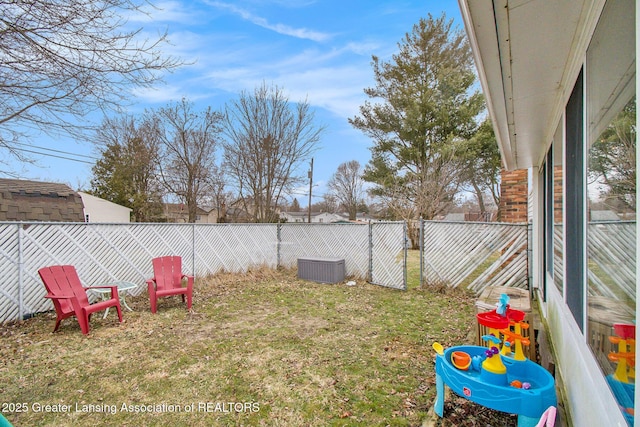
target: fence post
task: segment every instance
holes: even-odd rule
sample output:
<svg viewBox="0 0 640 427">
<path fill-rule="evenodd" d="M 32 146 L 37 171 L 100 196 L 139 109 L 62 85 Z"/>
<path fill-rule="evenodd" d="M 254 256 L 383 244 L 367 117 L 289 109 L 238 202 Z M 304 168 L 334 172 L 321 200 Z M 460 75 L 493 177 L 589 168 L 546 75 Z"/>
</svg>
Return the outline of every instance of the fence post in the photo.
<svg viewBox="0 0 640 427">
<path fill-rule="evenodd" d="M 407 240 L 407 230 L 408 228 L 407 221 L 403 221 L 403 252 L 404 256 L 403 263 L 403 276 L 404 288 L 405 292 L 408 288 L 407 279 L 407 259 L 408 255 Z"/>
<path fill-rule="evenodd" d="M 281 231 L 282 223 L 277 223 L 277 254 L 276 268 L 277 270 L 280 266 L 281 262 Z"/>
<path fill-rule="evenodd" d="M 424 222 L 422 217 L 420 217 L 419 221 L 420 225 L 420 229 L 419 236 L 420 241 L 419 245 L 420 251 L 419 250 L 420 261 L 419 266 L 420 264 L 420 286 L 421 290 L 423 287 L 424 261 L 423 256 L 424 258 Z"/>
<path fill-rule="evenodd" d="M 24 268 L 23 249 L 23 227 L 22 223 L 17 224 L 18 244 L 18 292 L 19 314 L 19 319 L 24 321 L 24 295 L 23 297 L 24 289 L 24 279 L 23 272 Z"/>
<path fill-rule="evenodd" d="M 191 246 L 192 251 L 191 255 L 192 259 L 192 271 L 193 269 L 192 275 L 197 276 L 196 255 L 196 225 L 195 221 L 192 225 L 192 248 Z"/>
<path fill-rule="evenodd" d="M 367 281 L 372 283 L 373 279 L 373 225 L 371 221 L 369 221 L 369 228 L 368 232 L 369 242 L 369 266 L 368 277 Z"/>
</svg>

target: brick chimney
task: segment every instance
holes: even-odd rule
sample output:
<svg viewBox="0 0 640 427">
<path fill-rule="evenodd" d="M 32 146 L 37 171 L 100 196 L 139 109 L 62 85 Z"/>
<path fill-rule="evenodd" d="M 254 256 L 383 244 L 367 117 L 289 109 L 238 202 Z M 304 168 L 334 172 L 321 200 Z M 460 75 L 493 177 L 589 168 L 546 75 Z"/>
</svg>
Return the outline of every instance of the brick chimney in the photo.
<svg viewBox="0 0 640 427">
<path fill-rule="evenodd" d="M 503 169 L 501 172 L 501 193 L 498 220 L 502 222 L 513 223 L 526 223 L 528 219 L 528 171 L 524 169 L 509 171 Z"/>
</svg>

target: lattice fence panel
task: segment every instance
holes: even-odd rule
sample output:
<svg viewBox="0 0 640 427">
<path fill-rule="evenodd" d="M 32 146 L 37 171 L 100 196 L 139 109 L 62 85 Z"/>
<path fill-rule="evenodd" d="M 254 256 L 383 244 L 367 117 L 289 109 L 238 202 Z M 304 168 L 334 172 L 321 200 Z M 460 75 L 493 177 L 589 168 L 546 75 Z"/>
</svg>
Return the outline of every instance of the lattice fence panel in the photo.
<svg viewBox="0 0 640 427">
<path fill-rule="evenodd" d="M 230 272 L 246 272 L 249 268 L 263 266 L 273 268 L 277 267 L 277 224 L 200 224 L 196 226 L 195 255 L 198 275 L 203 276 L 216 273 L 222 270 Z"/>
<path fill-rule="evenodd" d="M 3 278 L 0 284 L 0 322 L 19 319 L 29 314 L 52 309 L 52 303 L 44 298 L 45 291 L 37 272 L 40 267 L 57 264 L 70 264 L 75 266 L 81 279 L 86 286 L 117 280 L 126 280 L 138 284 L 132 293 L 137 295 L 146 291 L 146 280 L 152 276 L 152 258 L 165 255 L 180 255 L 183 259 L 183 270 L 201 277 L 221 271 L 242 272 L 254 266 L 276 267 L 280 265 L 294 267 L 298 257 L 344 257 L 347 274 L 369 279 L 370 271 L 377 283 L 387 286 L 400 287 L 397 253 L 404 240 L 399 231 L 398 224 L 379 224 L 374 227 L 377 237 L 370 237 L 368 225 L 348 224 L 295 224 L 288 225 L 264 224 L 134 224 L 34 223 L 2 223 L 0 227 L 0 272 Z M 369 239 L 374 242 L 377 259 L 370 268 Z"/>
<path fill-rule="evenodd" d="M 512 224 L 424 221 L 423 226 L 423 283 L 456 287 L 466 282 L 468 288 L 480 294 L 487 286 L 509 286 L 526 289 L 528 285 L 527 252 L 527 225 Z"/>
<path fill-rule="evenodd" d="M 563 224 L 555 224 L 553 231 L 553 280 L 556 288 L 562 292 L 564 279 L 563 276 L 564 265 L 563 258 Z"/>
<path fill-rule="evenodd" d="M 344 258 L 346 274 L 362 278 L 367 278 L 369 269 L 369 227 L 365 224 L 282 224 L 280 236 L 280 265 L 291 269 L 297 265 L 297 258 L 302 257 L 333 258 Z"/>
<path fill-rule="evenodd" d="M 0 280 L 0 299 L 2 302 L 0 305 L 0 319 L 18 319 L 22 317 L 21 306 L 21 293 L 19 277 L 20 252 L 18 235 L 19 231 L 19 226 L 15 224 L 0 224 L 0 272 L 2 272 L 2 277 Z"/>
<path fill-rule="evenodd" d="M 189 226 L 162 224 L 75 224 L 53 225 L 31 225 L 26 231 L 23 244 L 24 248 L 25 270 L 32 273 L 41 287 L 37 272 L 40 267 L 56 264 L 71 264 L 75 266 L 81 279 L 86 285 L 102 283 L 118 279 L 125 279 L 137 284 L 138 288 L 130 292 L 136 296 L 146 289 L 145 280 L 152 276 L 151 258 L 168 254 L 183 256 L 184 271 L 193 271 L 192 253 L 193 229 Z"/>
<path fill-rule="evenodd" d="M 636 222 L 592 222 L 588 224 L 587 250 L 589 261 L 588 279 L 589 283 L 589 294 L 594 295 L 599 295 L 621 300 L 623 296 L 632 300 L 636 301 Z"/>
<path fill-rule="evenodd" d="M 371 282 L 382 286 L 405 290 L 407 289 L 406 280 L 406 227 L 404 222 L 396 222 L 390 223 L 371 223 Z"/>
</svg>

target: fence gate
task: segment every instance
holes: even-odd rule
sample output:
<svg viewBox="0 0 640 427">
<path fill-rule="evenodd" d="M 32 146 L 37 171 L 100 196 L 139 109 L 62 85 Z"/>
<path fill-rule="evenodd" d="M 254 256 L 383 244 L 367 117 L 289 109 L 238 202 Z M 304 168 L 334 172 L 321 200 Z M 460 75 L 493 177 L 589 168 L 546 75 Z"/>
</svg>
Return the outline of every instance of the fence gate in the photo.
<svg viewBox="0 0 640 427">
<path fill-rule="evenodd" d="M 369 228 L 369 233 L 370 239 L 369 248 L 370 282 L 377 285 L 403 290 L 407 290 L 406 273 L 407 250 L 406 227 L 406 222 L 382 222 L 378 223 L 370 223 Z"/>
<path fill-rule="evenodd" d="M 423 221 L 421 227 L 423 252 L 421 256 L 421 285 L 444 285 L 452 287 L 463 286 L 479 294 L 488 286 L 507 286 L 528 289 L 528 231 L 527 224 L 516 224 L 469 222 Z"/>
</svg>

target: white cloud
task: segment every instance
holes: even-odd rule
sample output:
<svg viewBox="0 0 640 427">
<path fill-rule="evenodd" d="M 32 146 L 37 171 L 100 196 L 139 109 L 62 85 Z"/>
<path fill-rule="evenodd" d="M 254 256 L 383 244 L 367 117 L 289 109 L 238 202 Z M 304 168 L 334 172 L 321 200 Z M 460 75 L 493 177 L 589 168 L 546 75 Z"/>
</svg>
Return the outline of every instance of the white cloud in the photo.
<svg viewBox="0 0 640 427">
<path fill-rule="evenodd" d="M 273 31 L 280 34 L 302 39 L 306 39 L 318 42 L 326 41 L 332 36 L 326 33 L 315 31 L 304 28 L 294 28 L 284 24 L 278 23 L 274 24 L 270 23 L 264 18 L 257 16 L 246 10 L 229 3 L 214 1 L 206 2 L 211 6 L 228 11 L 239 16 L 243 19 L 263 28 Z"/>
<path fill-rule="evenodd" d="M 195 102 L 212 98 L 216 96 L 215 91 L 209 91 L 205 88 L 188 82 L 170 84 L 158 85 L 151 88 L 137 88 L 132 91 L 132 95 L 140 102 L 151 104 L 166 104 L 170 102 L 178 101 L 184 97 L 190 101 Z"/>
<path fill-rule="evenodd" d="M 131 22 L 140 22 L 144 23 L 153 22 L 170 22 L 188 24 L 193 24 L 197 19 L 199 15 L 197 12 L 188 10 L 182 2 L 178 1 L 169 0 L 165 1 L 154 2 L 154 5 L 146 4 L 146 7 L 141 8 L 139 12 L 129 14 L 128 19 Z"/>
<path fill-rule="evenodd" d="M 276 62 L 255 62 L 249 65 L 222 68 L 218 65 L 212 65 L 211 70 L 201 82 L 204 86 L 220 89 L 233 93 L 238 93 L 243 90 L 252 90 L 264 82 L 275 84 L 284 89 L 291 101 L 307 100 L 311 105 L 322 107 L 341 117 L 350 117 L 356 114 L 365 97 L 362 89 L 373 85 L 373 75 L 367 59 L 340 54 L 341 48 L 327 52 L 307 51 L 285 57 Z"/>
</svg>

